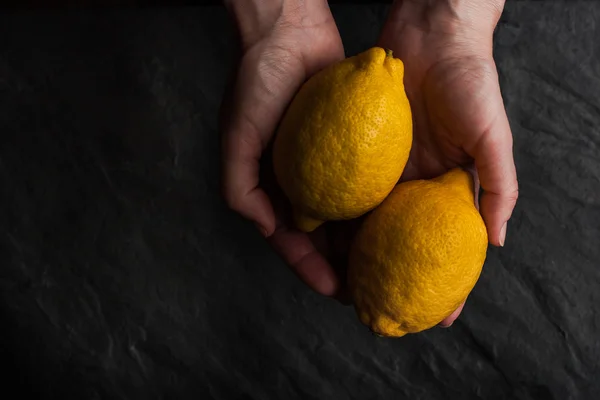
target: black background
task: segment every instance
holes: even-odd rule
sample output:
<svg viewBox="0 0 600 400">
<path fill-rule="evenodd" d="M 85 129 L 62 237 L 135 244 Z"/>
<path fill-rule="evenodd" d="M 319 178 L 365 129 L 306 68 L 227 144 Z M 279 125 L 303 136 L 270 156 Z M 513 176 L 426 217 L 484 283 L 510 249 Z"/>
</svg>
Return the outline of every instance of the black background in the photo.
<svg viewBox="0 0 600 400">
<path fill-rule="evenodd" d="M 300 283 L 263 241 L 251 225 L 226 209 L 219 196 L 219 146 L 216 115 L 237 47 L 227 17 L 222 7 L 18 11 L 0 15 L 0 360 L 9 370 L 0 376 L 4 393 L 15 387 L 18 399 L 30 393 L 38 398 L 87 399 L 450 399 L 594 399 L 600 397 L 600 317 L 596 308 L 600 300 L 600 57 L 599 2 L 508 2 L 495 36 L 495 50 L 505 102 L 513 130 L 521 193 L 503 250 L 490 248 L 484 271 L 461 317 L 452 327 L 394 339 L 376 338 L 360 325 L 351 308 L 316 295 Z M 373 46 L 388 6 L 378 5 L 333 5 L 348 56 Z"/>
</svg>

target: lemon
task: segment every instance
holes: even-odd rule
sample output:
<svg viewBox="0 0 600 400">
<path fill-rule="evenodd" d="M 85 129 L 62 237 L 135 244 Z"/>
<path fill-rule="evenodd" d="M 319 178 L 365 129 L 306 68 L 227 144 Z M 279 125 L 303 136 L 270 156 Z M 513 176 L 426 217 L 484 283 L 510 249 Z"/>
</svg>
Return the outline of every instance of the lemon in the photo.
<svg viewBox="0 0 600 400">
<path fill-rule="evenodd" d="M 410 181 L 399 184 L 378 208 L 366 217 L 355 238 L 349 261 L 348 281 L 357 314 L 361 321 L 379 335 L 397 337 L 427 329 L 436 325 L 453 312 L 466 298 L 478 280 L 486 257 L 488 239 L 485 224 L 474 203 L 473 181 L 469 172 L 456 168 L 435 179 Z"/>
<path fill-rule="evenodd" d="M 392 52 L 378 47 L 374 47 L 356 56 L 347 58 L 320 71 L 307 80 L 295 96 L 283 117 L 277 132 L 273 148 L 273 167 L 278 183 L 292 204 L 296 224 L 299 229 L 306 232 L 312 231 L 325 221 L 354 219 L 371 210 L 381 203 L 394 187 L 401 175 L 408 159 L 412 142 L 412 117 L 409 103 L 403 85 L 404 65 L 401 60 L 393 57 Z"/>
</svg>

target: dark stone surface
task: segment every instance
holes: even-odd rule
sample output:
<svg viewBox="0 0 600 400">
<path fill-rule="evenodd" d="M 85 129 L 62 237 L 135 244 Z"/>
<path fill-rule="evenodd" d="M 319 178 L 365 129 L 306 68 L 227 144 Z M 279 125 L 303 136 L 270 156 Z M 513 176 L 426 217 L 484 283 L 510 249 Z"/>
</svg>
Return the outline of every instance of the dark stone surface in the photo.
<svg viewBox="0 0 600 400">
<path fill-rule="evenodd" d="M 600 315 L 596 308 L 600 301 L 600 53 L 600 2 L 570 3 L 509 2 L 496 35 L 496 55 L 506 103 L 514 134 L 521 193 L 504 250 L 490 249 L 486 266 L 461 318 L 449 330 L 437 329 L 396 340 L 376 338 L 360 325 L 351 308 L 313 294 L 294 277 L 249 224 L 227 210 L 218 197 L 218 140 L 216 116 L 235 48 L 224 11 L 219 8 L 82 13 L 17 13 L 0 15 L 0 358 L 12 371 L 3 377 L 3 388 L 17 387 L 40 398 L 85 399 L 344 399 L 446 399 L 453 395 L 465 399 L 591 399 L 600 398 Z M 386 6 L 335 6 L 335 12 L 349 55 L 371 46 L 385 15 Z"/>
</svg>

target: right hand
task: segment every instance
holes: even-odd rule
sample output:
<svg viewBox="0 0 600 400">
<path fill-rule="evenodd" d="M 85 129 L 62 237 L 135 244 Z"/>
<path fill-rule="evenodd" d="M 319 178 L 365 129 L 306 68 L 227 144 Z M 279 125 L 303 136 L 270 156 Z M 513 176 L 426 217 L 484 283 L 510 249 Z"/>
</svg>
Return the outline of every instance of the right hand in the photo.
<svg viewBox="0 0 600 400">
<path fill-rule="evenodd" d="M 273 197 L 267 194 L 265 182 L 259 178 L 261 158 L 286 108 L 302 84 L 317 71 L 344 58 L 343 45 L 326 0 L 301 1 L 297 0 L 260 0 L 237 1 L 231 0 L 226 2 L 238 25 L 243 53 L 232 91 L 222 107 L 223 153 L 223 189 L 226 202 L 232 209 L 253 222 L 275 249 L 303 281 L 319 293 L 329 296 L 337 295 L 341 285 L 338 277 L 322 252 L 318 250 L 315 235 L 307 235 L 288 226 Z"/>
</svg>

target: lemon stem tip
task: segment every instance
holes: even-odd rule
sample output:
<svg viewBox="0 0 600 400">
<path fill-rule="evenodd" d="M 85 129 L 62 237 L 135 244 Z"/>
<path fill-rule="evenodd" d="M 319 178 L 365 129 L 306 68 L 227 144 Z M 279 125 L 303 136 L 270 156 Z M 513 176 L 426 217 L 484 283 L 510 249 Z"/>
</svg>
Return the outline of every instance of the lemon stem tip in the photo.
<svg viewBox="0 0 600 400">
<path fill-rule="evenodd" d="M 307 216 L 295 211 L 294 216 L 296 227 L 301 231 L 307 233 L 314 231 L 318 227 L 324 223 L 324 221 L 318 220 L 314 218 Z"/>
</svg>

